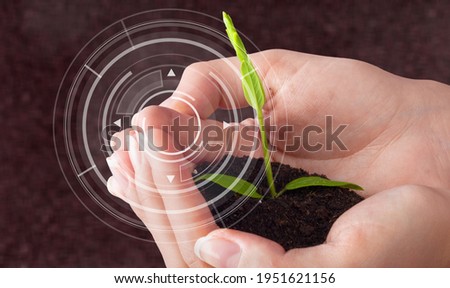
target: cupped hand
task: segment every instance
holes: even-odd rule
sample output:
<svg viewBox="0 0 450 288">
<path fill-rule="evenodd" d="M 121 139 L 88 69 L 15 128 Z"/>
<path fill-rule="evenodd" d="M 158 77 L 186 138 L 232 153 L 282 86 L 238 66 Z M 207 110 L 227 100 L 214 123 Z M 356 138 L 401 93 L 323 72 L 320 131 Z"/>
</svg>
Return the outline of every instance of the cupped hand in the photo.
<svg viewBox="0 0 450 288">
<path fill-rule="evenodd" d="M 329 234 L 326 243 L 313 247 L 285 251 L 277 244 L 261 237 L 237 231 L 217 228 L 208 209 L 190 177 L 195 161 L 219 159 L 221 152 L 197 151 L 200 156 L 190 160 L 173 145 L 174 135 L 160 128 L 178 118 L 188 122 L 189 118 L 196 118 L 193 107 L 199 114 L 202 127 L 213 126 L 222 127 L 221 123 L 207 119 L 218 108 L 229 108 L 232 101 L 239 108 L 247 105 L 242 93 L 237 59 L 211 61 L 194 64 L 187 68 L 174 95 L 158 107 L 147 107 L 133 118 L 133 124 L 144 128 L 151 125 L 154 142 L 169 138 L 169 154 L 158 151 L 133 149 L 116 151 L 109 162 L 116 167 L 108 184 L 110 191 L 128 202 L 150 230 L 158 245 L 168 266 L 185 267 L 229 266 L 238 267 L 264 266 L 442 266 L 449 265 L 449 186 L 450 158 L 448 149 L 450 134 L 446 110 L 450 107 L 447 86 L 438 83 L 405 79 L 358 61 L 316 56 L 280 50 L 273 50 L 252 55 L 252 59 L 265 82 L 267 102 L 263 110 L 273 127 L 293 127 L 284 137 L 273 132 L 270 141 L 277 149 L 272 155 L 273 160 L 311 171 L 324 174 L 333 179 L 357 183 L 366 189 L 363 195 L 368 198 L 348 211 L 337 220 Z M 289 142 L 297 135 L 304 136 L 299 149 L 287 149 Z M 239 125 L 240 129 L 253 121 L 248 119 Z M 123 139 L 127 132 L 122 132 L 116 139 Z M 170 182 L 166 175 L 177 175 Z M 416 183 L 421 186 L 396 186 Z M 332 134 L 339 131 L 338 139 Z M 335 140 L 330 146 L 330 137 Z"/>
<path fill-rule="evenodd" d="M 333 179 L 342 179 L 362 185 L 366 191 L 366 196 L 378 191 L 404 184 L 416 184 L 437 187 L 450 187 L 450 151 L 449 147 L 450 131 L 449 125 L 450 87 L 431 81 L 418 81 L 396 76 L 364 62 L 348 59 L 324 57 L 283 50 L 270 50 L 252 55 L 252 59 L 265 84 L 267 101 L 264 110 L 266 116 L 281 135 L 272 132 L 272 143 L 277 149 L 272 155 L 273 160 L 327 175 Z M 218 108 L 230 108 L 230 101 L 224 90 L 228 90 L 238 108 L 248 106 L 243 96 L 237 58 L 229 61 L 219 60 L 196 63 L 187 68 L 176 93 L 161 105 L 191 116 L 194 110 L 178 98 L 191 103 L 205 120 Z M 303 136 L 300 149 L 291 142 L 293 138 Z M 327 115 L 332 122 L 332 126 L 327 123 Z M 293 127 L 286 130 L 280 127 Z"/>
</svg>

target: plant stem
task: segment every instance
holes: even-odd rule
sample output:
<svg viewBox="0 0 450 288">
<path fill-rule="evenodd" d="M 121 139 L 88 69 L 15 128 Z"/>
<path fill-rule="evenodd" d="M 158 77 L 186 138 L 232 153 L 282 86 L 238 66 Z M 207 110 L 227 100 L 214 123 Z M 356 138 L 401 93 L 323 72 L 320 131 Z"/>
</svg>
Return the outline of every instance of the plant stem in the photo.
<svg viewBox="0 0 450 288">
<path fill-rule="evenodd" d="M 259 127 L 261 135 L 261 139 L 264 157 L 265 168 L 266 176 L 272 198 L 276 198 L 277 197 L 277 193 L 275 189 L 272 170 L 271 163 L 268 141 L 266 135 L 264 120 L 264 119 L 262 111 L 257 111 L 257 115 Z"/>
</svg>

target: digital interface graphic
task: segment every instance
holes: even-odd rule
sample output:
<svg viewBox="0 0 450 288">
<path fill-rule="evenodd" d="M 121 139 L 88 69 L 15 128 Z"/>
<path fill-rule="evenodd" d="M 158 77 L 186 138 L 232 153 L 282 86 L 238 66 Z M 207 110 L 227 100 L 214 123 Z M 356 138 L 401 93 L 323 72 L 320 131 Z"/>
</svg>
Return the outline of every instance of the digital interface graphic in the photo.
<svg viewBox="0 0 450 288">
<path fill-rule="evenodd" d="M 77 197 L 90 212 L 109 227 L 134 238 L 150 241 L 147 229 L 131 210 L 128 204 L 110 194 L 105 186 L 111 174 L 104 160 L 113 153 L 110 147 L 109 140 L 114 133 L 130 127 L 132 116 L 149 105 L 157 105 L 173 94 L 186 67 L 195 62 L 235 56 L 225 35 L 222 20 L 196 12 L 175 9 L 149 11 L 133 15 L 116 22 L 99 33 L 78 53 L 68 70 L 61 84 L 54 110 L 54 120 L 63 114 L 64 121 L 54 121 L 54 138 L 56 151 L 61 168 L 68 183 Z M 210 118 L 228 123 L 241 121 L 244 113 L 239 108 L 216 112 Z M 227 191 L 218 195 L 213 195 L 205 205 L 220 206 Z M 224 217 L 232 211 L 233 207 L 221 207 L 213 217 L 217 218 Z M 210 75 L 221 85 L 227 85 L 220 81 L 220 75 Z M 243 174 L 250 167 L 242 167 Z M 176 175 L 167 175 L 169 180 Z M 226 170 L 227 161 L 222 164 Z M 176 214 L 184 211 L 171 211 Z M 253 45 L 252 50 L 259 50 Z M 231 106 L 234 101 L 230 98 Z"/>
</svg>

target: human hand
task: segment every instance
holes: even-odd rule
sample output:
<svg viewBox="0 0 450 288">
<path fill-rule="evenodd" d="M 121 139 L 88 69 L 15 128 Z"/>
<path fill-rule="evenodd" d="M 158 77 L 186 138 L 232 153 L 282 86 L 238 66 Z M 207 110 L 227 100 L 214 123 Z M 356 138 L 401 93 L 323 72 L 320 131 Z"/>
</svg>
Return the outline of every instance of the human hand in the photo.
<svg viewBox="0 0 450 288">
<path fill-rule="evenodd" d="M 450 187 L 450 148 L 449 108 L 450 104 L 450 87 L 433 81 L 418 81 L 396 76 L 364 62 L 348 59 L 323 57 L 282 50 L 270 50 L 252 55 L 252 59 L 267 88 L 265 114 L 276 128 L 291 126 L 293 131 L 285 134 L 285 139 L 291 139 L 297 135 L 303 135 L 305 127 L 320 127 L 323 131 L 344 125 L 348 126 L 339 134 L 339 139 L 346 149 L 337 146 L 327 147 L 327 133 L 310 132 L 307 139 L 302 139 L 303 148 L 287 151 L 287 144 L 282 135 L 273 136 L 270 143 L 278 149 L 271 155 L 274 161 L 326 175 L 332 179 L 340 179 L 359 184 L 365 188 L 365 197 L 378 191 L 405 184 L 415 184 L 446 188 Z M 174 95 L 161 105 L 192 116 L 193 110 L 183 102 L 173 99 L 177 97 L 191 102 L 204 120 L 218 108 L 230 108 L 228 98 L 209 72 L 214 72 L 227 86 L 238 108 L 249 106 L 243 96 L 239 74 L 233 69 L 239 67 L 238 59 L 231 59 L 231 66 L 221 60 L 196 63 L 187 68 Z M 326 127 L 326 115 L 332 115 L 333 127 Z M 316 143 L 323 146 L 318 150 L 304 148 L 308 143 L 313 147 Z M 187 95 L 196 100 L 192 102 Z M 275 129 L 280 132 L 285 130 Z"/>
<path fill-rule="evenodd" d="M 448 179 L 443 177 L 448 169 L 442 138 L 429 137 L 434 135 L 445 117 L 436 122 L 435 115 L 441 113 L 446 100 L 438 96 L 440 88 L 438 84 L 417 82 L 392 75 L 367 64 L 350 60 L 328 58 L 278 50 L 255 54 L 252 58 L 272 93 L 268 93 L 268 103 L 265 108 L 266 115 L 270 116 L 275 126 L 290 125 L 294 127 L 292 135 L 297 135 L 307 125 L 323 126 L 324 115 L 333 115 L 334 125 L 347 124 L 349 129 L 342 131 L 340 138 L 349 150 L 323 149 L 313 153 L 304 150 L 284 151 L 285 143 L 273 137 L 272 142 L 278 149 L 272 156 L 275 161 L 282 159 L 284 163 L 327 175 L 331 178 L 358 183 L 365 187 L 367 192 L 364 196 L 370 196 L 379 191 L 398 185 L 410 183 L 448 187 Z M 398 196 L 421 194 L 417 193 L 384 192 L 369 198 L 345 213 L 334 225 L 325 244 L 310 248 L 294 249 L 286 253 L 277 244 L 257 236 L 230 230 L 220 230 L 211 233 L 224 239 L 236 239 L 246 247 L 257 247 L 262 255 L 275 255 L 283 257 L 268 257 L 270 262 L 259 262 L 262 266 L 275 265 L 275 259 L 279 260 L 276 266 L 303 265 L 309 266 L 324 265 L 358 265 L 362 262 L 326 262 L 323 256 L 311 262 L 288 261 L 288 255 L 300 255 L 313 249 L 310 255 L 320 256 L 323 251 L 333 252 L 330 247 L 336 246 L 337 235 L 358 235 L 365 231 L 367 235 L 373 236 L 371 231 L 382 231 L 375 229 L 369 229 L 370 225 L 361 225 L 362 232 L 351 220 L 377 219 L 372 227 L 389 227 L 405 218 L 389 218 L 387 223 L 383 215 L 390 215 L 383 207 L 388 206 L 393 194 L 408 202 L 408 197 Z M 137 214 L 149 226 L 169 266 L 206 266 L 193 255 L 193 241 L 216 228 L 207 209 L 200 209 L 187 218 L 168 215 L 148 216 L 152 213 L 141 209 Z M 188 101 L 188 94 L 196 100 L 193 104 L 203 121 L 220 106 L 226 106 L 223 96 L 214 84 L 208 71 L 213 71 L 228 83 L 237 104 L 241 107 L 247 105 L 241 94 L 239 76 L 221 60 L 193 65 L 186 70 L 175 96 Z M 182 187 L 194 186 L 192 182 L 168 183 L 164 177 L 159 177 L 161 190 L 149 174 L 152 169 L 167 166 L 167 170 L 176 171 L 182 166 L 186 167 L 184 176 L 189 177 L 193 166 L 186 162 L 181 165 L 156 162 L 146 155 L 134 159 L 147 159 L 144 164 L 149 166 L 141 177 L 136 176 L 135 166 L 131 166 L 126 153 L 115 153 L 124 159 L 118 161 L 130 175 L 128 179 L 137 182 L 148 181 L 147 190 L 121 185 L 109 185 L 111 190 L 121 195 L 125 192 L 136 197 L 149 194 L 150 187 L 159 191 L 176 191 Z M 145 108 L 134 120 L 134 124 L 140 124 L 144 118 L 152 126 L 162 125 L 175 117 L 189 117 L 193 110 L 182 102 L 171 99 L 162 104 L 183 114 L 179 114 L 160 107 Z M 177 194 L 168 197 L 163 194 L 144 197 L 145 202 L 135 198 L 135 203 L 164 210 L 172 206 L 186 210 L 202 202 L 200 194 L 195 191 L 189 195 L 189 201 Z M 349 253 L 368 246 L 358 242 L 352 237 L 344 237 L 347 243 L 354 243 L 341 246 L 341 253 Z M 437 103 L 429 106 L 417 92 L 428 86 L 434 94 L 430 97 Z M 226 266 L 231 263 L 221 261 L 213 261 L 202 253 L 205 245 L 200 245 L 202 258 L 215 266 Z M 380 215 L 363 213 L 359 207 L 375 207 L 375 202 Z M 402 169 L 402 165 L 410 165 L 414 160 L 422 164 L 417 170 Z M 200 228 L 174 229 L 190 223 L 203 223 Z M 440 234 L 429 233 L 431 239 L 450 239 L 445 232 Z M 431 218 L 448 224 L 445 213 L 437 213 L 436 217 Z M 172 236 L 161 237 L 161 230 L 155 229 L 158 225 L 172 228 L 163 232 Z M 402 215 L 412 217 L 408 211 L 416 211 L 415 204 L 408 209 L 406 204 Z M 318 135 L 309 142 L 325 143 L 324 135 Z M 246 262 L 242 256 L 239 266 L 253 266 L 258 262 Z M 376 233 L 376 237 L 370 239 L 369 244 L 373 244 L 382 238 Z M 240 256 L 252 255 L 240 247 Z M 426 191 L 430 188 L 411 187 L 415 191 Z M 407 233 L 396 238 L 406 241 Z M 403 191 L 407 188 L 396 188 L 389 191 Z M 402 241 L 394 241 L 392 247 L 396 247 Z M 412 122 L 416 116 L 420 116 L 420 121 Z M 429 193 L 424 195 L 434 195 L 445 192 Z M 406 232 L 413 229 L 404 225 Z M 417 247 L 412 244 L 400 247 Z M 168 259 L 177 259 L 173 264 Z M 212 125 L 220 125 L 209 120 Z M 368 218 L 360 218 L 362 213 Z M 402 263 L 393 261 L 382 263 Z M 409 264 L 421 264 L 416 261 Z M 272 65 L 264 66 L 268 62 Z"/>
</svg>

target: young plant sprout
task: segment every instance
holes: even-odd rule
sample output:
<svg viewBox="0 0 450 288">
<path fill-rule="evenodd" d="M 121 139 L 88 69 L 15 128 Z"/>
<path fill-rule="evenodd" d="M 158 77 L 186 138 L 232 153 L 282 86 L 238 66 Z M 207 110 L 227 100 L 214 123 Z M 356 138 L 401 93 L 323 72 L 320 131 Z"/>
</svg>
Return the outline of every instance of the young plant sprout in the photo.
<svg viewBox="0 0 450 288">
<path fill-rule="evenodd" d="M 263 152 L 266 177 L 268 184 L 271 198 L 277 198 L 287 191 L 305 187 L 314 186 L 342 187 L 357 190 L 363 190 L 363 188 L 355 184 L 346 182 L 334 181 L 318 176 L 310 176 L 297 178 L 287 184 L 281 190 L 277 192 L 274 184 L 272 168 L 270 160 L 270 152 L 264 124 L 264 118 L 262 110 L 266 100 L 262 82 L 253 65 L 247 53 L 242 40 L 238 34 L 235 28 L 231 18 L 227 13 L 223 12 L 223 20 L 225 24 L 227 35 L 232 45 L 241 64 L 242 84 L 244 95 L 247 102 L 256 112 L 257 120 L 259 127 Z M 194 181 L 203 180 L 212 182 L 237 193 L 251 198 L 260 199 L 265 196 L 259 194 L 256 186 L 249 182 L 233 176 L 213 173 L 200 175 Z"/>
</svg>

